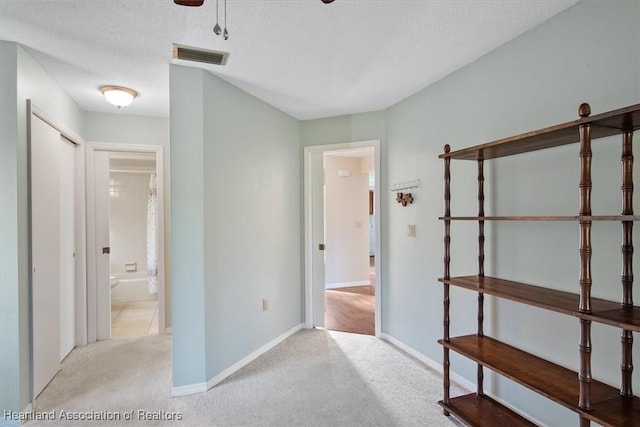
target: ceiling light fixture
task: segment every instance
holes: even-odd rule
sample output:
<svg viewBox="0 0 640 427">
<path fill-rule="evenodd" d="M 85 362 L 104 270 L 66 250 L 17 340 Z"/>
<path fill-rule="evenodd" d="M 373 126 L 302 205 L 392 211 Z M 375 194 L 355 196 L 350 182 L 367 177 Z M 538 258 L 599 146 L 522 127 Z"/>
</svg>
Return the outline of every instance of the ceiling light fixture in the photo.
<svg viewBox="0 0 640 427">
<path fill-rule="evenodd" d="M 113 105 L 120 109 L 120 108 L 125 107 L 131 104 L 138 94 L 135 90 L 126 87 L 109 85 L 110 86 L 103 86 L 99 89 L 103 94 L 106 100 Z"/>
</svg>

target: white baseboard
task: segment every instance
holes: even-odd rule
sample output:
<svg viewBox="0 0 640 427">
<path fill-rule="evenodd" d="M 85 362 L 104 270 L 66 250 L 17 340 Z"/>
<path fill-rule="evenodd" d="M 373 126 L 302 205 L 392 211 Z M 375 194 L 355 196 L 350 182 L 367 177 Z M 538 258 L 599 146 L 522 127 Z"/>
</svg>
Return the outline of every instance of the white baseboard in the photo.
<svg viewBox="0 0 640 427">
<path fill-rule="evenodd" d="M 199 383 L 185 386 L 173 387 L 170 396 L 175 397 L 198 393 L 205 392 L 219 383 L 277 345 L 295 333 L 302 329 L 303 325 L 304 324 L 300 323 L 273 340 L 258 349 L 244 358 L 223 371 L 221 373 L 210 379 L 205 383 Z"/>
<path fill-rule="evenodd" d="M 171 392 L 171 397 L 178 397 L 205 392 L 208 390 L 206 381 L 201 383 L 199 383 L 176 387 L 172 387 Z"/>
<path fill-rule="evenodd" d="M 214 377 L 207 381 L 207 389 L 209 389 L 216 385 L 251 362 L 277 345 L 295 333 L 302 329 L 302 322 L 265 345 L 264 345 L 252 353 Z"/>
<path fill-rule="evenodd" d="M 379 338 L 387 341 L 436 371 L 442 374 L 443 372 L 443 365 L 431 359 L 399 340 L 383 332 Z M 522 416 L 528 419 L 536 425 L 547 426 L 538 420 L 512 406 L 501 398 L 491 393 L 487 393 L 485 389 L 485 394 L 501 404 Z M 475 390 L 476 388 L 476 384 L 459 375 L 452 371 L 450 371 L 450 376 L 451 380 L 460 386 L 470 391 Z"/>
<path fill-rule="evenodd" d="M 335 283 L 329 283 L 325 285 L 325 289 L 332 289 L 350 287 L 363 286 L 367 286 L 371 284 L 372 283 L 368 280 L 364 281 L 345 282 Z"/>
<path fill-rule="evenodd" d="M 389 342 L 402 350 L 434 370 L 442 374 L 443 372 L 443 368 L 442 364 L 437 362 L 421 353 L 399 340 L 383 332 L 380 337 L 380 338 Z M 476 387 L 474 383 L 459 375 L 452 371 L 451 370 L 450 375 L 451 380 L 467 390 L 474 390 Z"/>
</svg>

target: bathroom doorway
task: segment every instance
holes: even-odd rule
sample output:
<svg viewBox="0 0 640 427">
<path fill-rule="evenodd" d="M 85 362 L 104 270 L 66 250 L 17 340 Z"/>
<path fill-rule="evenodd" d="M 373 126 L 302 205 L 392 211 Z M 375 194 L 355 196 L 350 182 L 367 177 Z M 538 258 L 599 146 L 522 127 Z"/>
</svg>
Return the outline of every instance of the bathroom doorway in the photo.
<svg viewBox="0 0 640 427">
<path fill-rule="evenodd" d="M 164 240 L 163 155 L 162 146 L 152 146 L 100 143 L 89 143 L 87 149 L 87 184 L 88 264 L 88 342 L 116 338 L 134 337 L 165 332 Z"/>
<path fill-rule="evenodd" d="M 158 317 L 158 295 L 157 274 L 158 268 L 156 235 L 158 206 L 157 197 L 157 182 L 155 153 L 143 153 L 109 152 L 109 220 L 110 264 L 111 338 L 129 338 L 157 334 L 159 330 Z"/>
</svg>

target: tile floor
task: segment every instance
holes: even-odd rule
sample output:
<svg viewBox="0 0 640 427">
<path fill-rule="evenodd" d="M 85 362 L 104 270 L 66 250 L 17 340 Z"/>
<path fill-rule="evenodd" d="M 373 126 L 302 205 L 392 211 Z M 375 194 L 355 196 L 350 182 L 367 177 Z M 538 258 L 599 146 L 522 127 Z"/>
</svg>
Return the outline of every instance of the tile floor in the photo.
<svg viewBox="0 0 640 427">
<path fill-rule="evenodd" d="M 127 338 L 158 334 L 158 303 L 155 299 L 149 301 L 117 302 L 112 303 L 111 308 L 111 334 L 112 338 Z"/>
</svg>

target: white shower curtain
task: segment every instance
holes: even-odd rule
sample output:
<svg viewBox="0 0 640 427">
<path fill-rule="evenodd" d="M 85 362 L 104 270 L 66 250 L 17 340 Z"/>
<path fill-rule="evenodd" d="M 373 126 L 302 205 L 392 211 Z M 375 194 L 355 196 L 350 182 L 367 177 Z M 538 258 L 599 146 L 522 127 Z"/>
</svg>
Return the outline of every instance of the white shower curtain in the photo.
<svg viewBox="0 0 640 427">
<path fill-rule="evenodd" d="M 157 179 L 156 174 L 150 174 L 149 191 L 147 213 L 147 265 L 148 285 L 150 293 L 158 293 L 158 268 L 157 245 L 157 223 L 158 209 L 157 186 Z"/>
</svg>

